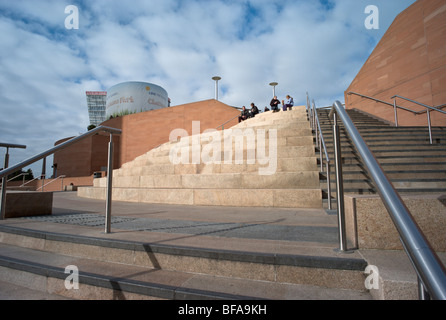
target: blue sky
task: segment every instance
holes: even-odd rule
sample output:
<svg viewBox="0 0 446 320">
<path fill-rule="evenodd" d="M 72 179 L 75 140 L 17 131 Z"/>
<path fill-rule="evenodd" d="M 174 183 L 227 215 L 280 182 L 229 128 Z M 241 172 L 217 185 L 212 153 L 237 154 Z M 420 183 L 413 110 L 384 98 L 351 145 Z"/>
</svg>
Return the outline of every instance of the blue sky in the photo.
<svg viewBox="0 0 446 320">
<path fill-rule="evenodd" d="M 287 94 L 292 95 L 297 103 L 304 104 L 307 90 L 319 106 L 331 104 L 336 99 L 343 101 L 343 94 L 384 33 L 398 14 L 412 4 L 415 0 L 322 0 L 318 1 L 288 0 L 259 0 L 253 1 L 231 0 L 132 0 L 128 1 L 106 0 L 84 1 L 36 0 L 0 0 L 0 102 L 0 141 L 28 145 L 27 150 L 11 150 L 11 165 L 53 146 L 55 141 L 85 132 L 89 123 L 85 95 L 85 91 L 105 90 L 118 83 L 126 81 L 146 81 L 162 86 L 168 93 L 174 105 L 214 98 L 214 82 L 211 77 L 221 75 L 219 99 L 232 106 L 249 105 L 252 101 L 261 108 L 268 104 L 272 93 L 269 82 L 278 81 L 276 92 L 281 99 Z M 363 12 L 369 4 L 379 8 L 379 30 L 368 30 L 363 23 L 368 15 Z M 70 4 L 79 8 L 79 29 L 65 29 L 65 8 Z M 40 163 L 32 167 L 35 174 L 40 174 Z M 4 157 L 4 149 L 0 149 L 0 158 Z"/>
</svg>

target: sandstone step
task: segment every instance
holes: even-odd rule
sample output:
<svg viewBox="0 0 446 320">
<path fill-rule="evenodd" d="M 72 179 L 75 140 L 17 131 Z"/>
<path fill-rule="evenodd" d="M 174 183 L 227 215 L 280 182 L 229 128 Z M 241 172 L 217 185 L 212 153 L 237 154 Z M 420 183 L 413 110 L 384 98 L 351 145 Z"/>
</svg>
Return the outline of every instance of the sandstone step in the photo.
<svg viewBox="0 0 446 320">
<path fill-rule="evenodd" d="M 246 163 L 249 158 L 251 163 L 259 160 L 267 160 L 275 155 L 269 155 L 269 147 L 263 146 L 252 148 L 247 148 L 237 148 L 226 151 L 224 149 L 220 150 L 220 153 L 214 155 L 213 150 L 203 150 L 199 147 L 197 148 L 173 149 L 171 153 L 165 155 L 141 157 L 122 167 L 122 168 L 126 168 L 151 165 L 156 164 L 158 165 L 171 163 L 176 164 L 176 162 L 185 164 L 194 163 L 200 163 L 207 162 L 212 163 L 224 161 L 229 161 L 233 163 Z M 277 151 L 277 158 L 286 158 L 309 157 L 315 156 L 314 146 L 310 145 L 299 145 L 295 146 L 278 146 L 272 150 Z M 263 159 L 263 152 L 267 157 Z M 257 156 L 259 150 L 260 152 L 259 156 Z"/>
<path fill-rule="evenodd" d="M 226 189 L 175 189 L 171 188 L 167 189 L 133 188 L 113 188 L 112 200 L 128 202 L 155 203 L 175 204 L 180 205 L 215 206 L 257 207 L 299 208 L 322 208 L 322 192 L 318 185 L 318 188 L 311 189 L 307 188 L 303 189 Z M 106 200 L 106 188 L 102 187 L 78 187 L 78 196 L 86 198 Z"/>
<path fill-rule="evenodd" d="M 261 169 L 266 170 L 270 164 L 261 165 L 259 164 L 202 164 L 176 164 L 168 163 L 166 164 L 156 164 L 138 167 L 130 167 L 118 169 L 113 172 L 114 178 L 119 177 L 123 177 L 161 175 L 201 174 L 236 173 L 259 173 Z M 298 158 L 282 158 L 278 159 L 276 172 L 289 172 L 312 171 L 317 171 L 317 160 L 313 157 L 300 157 Z M 101 187 L 105 187 L 107 179 L 105 176 L 104 178 L 97 178 L 93 180 L 94 186 Z"/>
<path fill-rule="evenodd" d="M 218 188 L 223 189 L 241 189 L 245 188 L 250 189 L 275 188 L 283 189 L 294 188 L 312 188 L 317 186 L 319 175 L 318 171 L 304 171 L 300 172 L 282 172 L 269 175 L 260 175 L 256 172 L 250 173 L 230 173 L 208 174 L 189 174 L 167 175 L 131 176 L 114 177 L 113 182 L 113 187 L 127 188 L 184 188 L 188 189 L 199 188 L 201 189 L 206 188 L 214 189 Z"/>
</svg>

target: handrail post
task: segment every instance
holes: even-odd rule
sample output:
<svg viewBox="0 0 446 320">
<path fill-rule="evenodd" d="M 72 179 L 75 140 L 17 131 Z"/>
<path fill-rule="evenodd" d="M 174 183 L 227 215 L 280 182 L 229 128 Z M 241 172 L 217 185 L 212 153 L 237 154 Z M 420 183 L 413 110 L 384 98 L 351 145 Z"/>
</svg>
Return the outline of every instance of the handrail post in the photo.
<svg viewBox="0 0 446 320">
<path fill-rule="evenodd" d="M 331 210 L 332 208 L 331 191 L 331 187 L 330 168 L 330 164 L 328 160 L 326 164 L 327 168 L 327 183 L 328 201 L 328 210 Z"/>
<path fill-rule="evenodd" d="M 394 98 L 394 108 L 395 122 L 395 126 L 398 127 L 398 120 L 397 111 L 396 98 Z"/>
<path fill-rule="evenodd" d="M 6 200 L 7 177 L 8 176 L 6 176 L 2 178 L 2 182 L 0 204 L 0 212 L 1 214 L 0 219 L 3 220 L 4 220 L 5 216 Z M 9 162 L 9 147 L 7 147 L 6 150 L 6 152 L 4 160 L 4 169 L 8 168 Z"/>
<path fill-rule="evenodd" d="M 423 283 L 419 277 L 417 275 L 418 287 L 418 292 L 419 300 L 431 300 L 431 297 L 429 293 L 426 289 Z"/>
<path fill-rule="evenodd" d="M 312 101 L 312 105 L 314 113 L 314 127 L 316 142 L 316 148 L 319 148 L 319 129 L 317 123 L 317 118 L 318 120 L 317 113 L 317 112 L 314 100 Z"/>
<path fill-rule="evenodd" d="M 46 158 L 47 157 L 43 158 L 42 170 L 41 177 L 42 183 L 41 192 L 44 192 L 45 181 L 46 175 Z"/>
<path fill-rule="evenodd" d="M 433 142 L 432 133 L 431 120 L 430 113 L 430 109 L 426 108 L 427 112 L 428 127 L 429 131 L 429 137 L 430 143 L 432 146 Z"/>
<path fill-rule="evenodd" d="M 113 174 L 113 135 L 114 134 L 110 133 L 110 140 L 108 148 L 108 155 L 107 174 L 106 207 L 105 231 L 106 235 L 107 234 L 111 233 L 111 218 L 112 200 L 112 196 Z"/>
<path fill-rule="evenodd" d="M 337 119 L 337 115 L 334 111 L 333 116 L 334 125 L 333 123 L 334 146 L 335 158 L 336 177 L 336 181 L 337 207 L 338 227 L 339 245 L 339 252 L 346 252 L 347 250 L 346 232 L 345 223 L 344 193 L 343 184 L 342 162 L 342 158 L 340 138 L 340 131 Z"/>
</svg>

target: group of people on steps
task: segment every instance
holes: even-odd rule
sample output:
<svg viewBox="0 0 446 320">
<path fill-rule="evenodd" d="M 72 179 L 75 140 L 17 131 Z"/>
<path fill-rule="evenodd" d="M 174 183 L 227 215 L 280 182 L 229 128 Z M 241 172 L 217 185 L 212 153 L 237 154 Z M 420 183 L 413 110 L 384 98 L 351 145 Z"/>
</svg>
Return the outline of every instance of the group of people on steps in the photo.
<svg viewBox="0 0 446 320">
<path fill-rule="evenodd" d="M 270 104 L 271 109 L 273 113 L 278 112 L 279 112 L 279 105 L 282 104 L 282 109 L 283 111 L 292 110 L 294 103 L 293 98 L 289 95 L 287 95 L 285 100 L 279 101 L 276 95 L 271 101 Z M 259 113 L 259 109 L 255 105 L 254 103 L 251 103 L 251 108 L 249 111 L 244 105 L 242 108 L 241 114 L 239 117 L 239 123 L 253 117 Z M 265 107 L 264 112 L 270 111 L 269 107 Z"/>
</svg>

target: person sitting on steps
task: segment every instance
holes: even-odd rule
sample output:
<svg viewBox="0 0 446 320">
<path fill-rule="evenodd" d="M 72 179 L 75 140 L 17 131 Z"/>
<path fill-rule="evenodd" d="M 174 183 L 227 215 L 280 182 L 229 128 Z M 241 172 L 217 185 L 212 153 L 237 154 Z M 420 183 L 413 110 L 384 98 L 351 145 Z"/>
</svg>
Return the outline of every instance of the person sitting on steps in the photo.
<svg viewBox="0 0 446 320">
<path fill-rule="evenodd" d="M 279 111 L 278 106 L 279 104 L 280 106 L 280 102 L 277 98 L 277 96 L 273 96 L 275 97 L 271 100 L 270 105 L 272 109 L 273 113 L 277 112 Z"/>
<path fill-rule="evenodd" d="M 259 114 L 259 110 L 255 104 L 253 103 L 251 103 L 250 117 L 253 118 L 258 114 Z"/>
<path fill-rule="evenodd" d="M 249 112 L 244 105 L 242 108 L 241 114 L 238 119 L 239 119 L 239 123 L 248 119 L 249 117 Z"/>
<path fill-rule="evenodd" d="M 282 100 L 283 107 L 283 111 L 287 111 L 288 108 L 291 111 L 293 107 L 294 103 L 293 98 L 288 95 L 287 94 L 285 102 L 284 100 L 283 102 Z"/>
</svg>

